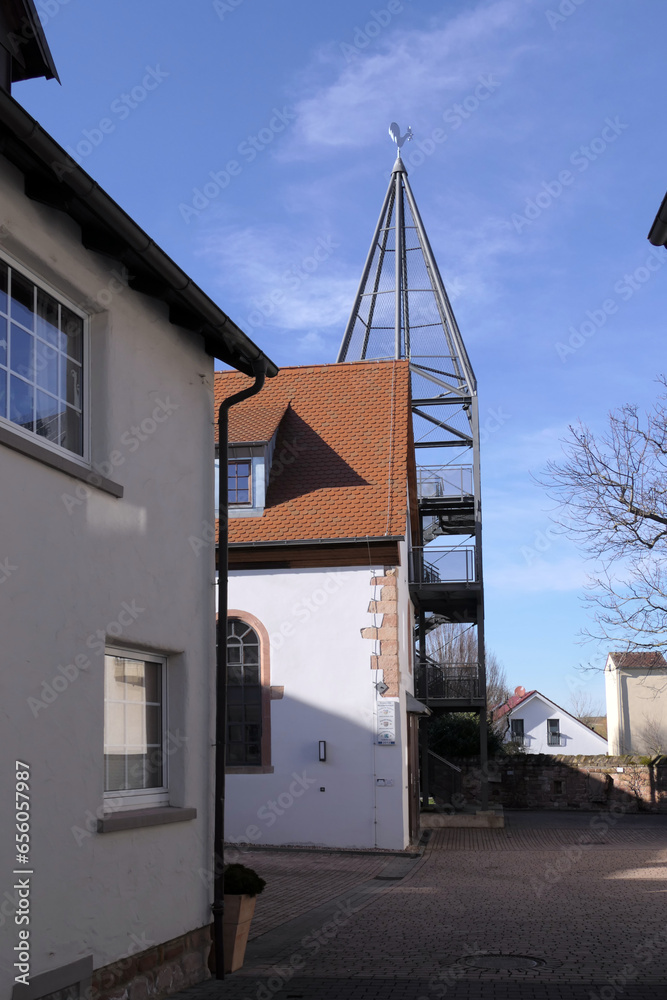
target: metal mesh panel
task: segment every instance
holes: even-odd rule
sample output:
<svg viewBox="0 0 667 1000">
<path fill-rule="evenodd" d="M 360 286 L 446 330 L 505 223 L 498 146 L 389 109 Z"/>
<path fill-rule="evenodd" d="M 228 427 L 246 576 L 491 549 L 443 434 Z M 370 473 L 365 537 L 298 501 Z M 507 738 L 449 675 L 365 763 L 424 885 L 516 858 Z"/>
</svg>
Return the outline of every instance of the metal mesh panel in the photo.
<svg viewBox="0 0 667 1000">
<path fill-rule="evenodd" d="M 353 310 L 340 360 L 357 360 L 393 357 L 408 358 L 416 365 L 425 367 L 443 375 L 448 382 L 461 389 L 469 389 L 466 373 L 467 359 L 452 327 L 453 315 L 448 313 L 447 298 L 434 262 L 430 260 L 430 250 L 419 219 L 414 217 L 405 188 L 405 176 L 401 174 L 392 176 L 392 187 L 385 202 L 384 214 L 378 225 L 370 258 Z M 396 280 L 396 233 L 399 199 L 403 218 L 399 248 L 401 255 L 401 292 L 397 311 Z M 439 394 L 432 384 L 422 387 L 413 386 L 413 395 L 430 396 Z M 398 350 L 395 344 L 398 326 Z"/>
</svg>

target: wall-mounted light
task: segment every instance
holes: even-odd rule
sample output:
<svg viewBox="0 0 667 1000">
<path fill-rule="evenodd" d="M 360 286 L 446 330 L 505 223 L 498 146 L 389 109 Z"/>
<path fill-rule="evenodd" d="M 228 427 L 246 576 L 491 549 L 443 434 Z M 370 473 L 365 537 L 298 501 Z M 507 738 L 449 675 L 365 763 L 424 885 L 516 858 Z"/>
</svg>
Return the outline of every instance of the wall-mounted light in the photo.
<svg viewBox="0 0 667 1000">
<path fill-rule="evenodd" d="M 323 741 L 319 741 L 319 762 L 326 762 L 326 741 L 322 740 Z"/>
</svg>

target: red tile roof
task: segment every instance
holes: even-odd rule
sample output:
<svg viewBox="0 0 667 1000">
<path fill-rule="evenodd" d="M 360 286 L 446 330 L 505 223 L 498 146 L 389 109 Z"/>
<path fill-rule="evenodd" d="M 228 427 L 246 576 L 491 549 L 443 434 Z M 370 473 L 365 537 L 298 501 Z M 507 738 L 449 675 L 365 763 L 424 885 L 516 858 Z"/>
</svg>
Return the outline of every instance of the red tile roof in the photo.
<svg viewBox="0 0 667 1000">
<path fill-rule="evenodd" d="M 283 368 L 257 395 L 232 408 L 234 433 L 229 442 L 257 440 L 257 427 L 267 432 L 280 409 L 283 413 L 278 432 L 263 516 L 230 518 L 229 543 L 400 536 L 406 531 L 409 470 L 414 468 L 410 443 L 411 419 L 408 363 L 404 361 L 376 361 Z M 236 372 L 215 373 L 215 407 L 226 397 L 249 384 L 248 378 Z"/>
<path fill-rule="evenodd" d="M 621 668 L 658 669 L 667 667 L 667 663 L 661 652 L 654 651 L 652 652 L 610 652 L 609 654 L 617 668 Z"/>
<path fill-rule="evenodd" d="M 494 721 L 502 717 L 533 695 L 537 693 L 536 689 L 527 692 L 523 689 L 516 688 L 515 693 L 506 702 L 494 709 L 492 713 Z M 517 693 L 520 689 L 523 693 Z"/>
</svg>

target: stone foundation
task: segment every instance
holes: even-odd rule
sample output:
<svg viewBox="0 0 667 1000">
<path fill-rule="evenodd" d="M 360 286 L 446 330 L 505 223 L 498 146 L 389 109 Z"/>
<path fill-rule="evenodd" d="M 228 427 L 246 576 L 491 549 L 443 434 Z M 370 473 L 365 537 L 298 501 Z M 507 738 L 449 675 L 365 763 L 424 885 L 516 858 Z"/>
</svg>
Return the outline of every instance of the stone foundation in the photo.
<svg viewBox="0 0 667 1000">
<path fill-rule="evenodd" d="M 93 972 L 92 985 L 82 992 L 68 993 L 67 999 L 79 995 L 83 1000 L 158 1000 L 209 978 L 208 960 L 211 947 L 211 926 L 205 926 L 142 952 L 131 955 Z M 63 990 L 44 1000 L 61 1000 Z"/>
</svg>

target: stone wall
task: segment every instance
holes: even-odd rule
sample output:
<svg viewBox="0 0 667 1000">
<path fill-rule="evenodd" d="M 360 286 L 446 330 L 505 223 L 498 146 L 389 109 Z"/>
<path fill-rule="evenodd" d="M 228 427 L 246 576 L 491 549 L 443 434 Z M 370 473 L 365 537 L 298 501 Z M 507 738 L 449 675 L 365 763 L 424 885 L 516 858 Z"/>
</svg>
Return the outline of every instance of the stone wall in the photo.
<svg viewBox="0 0 667 1000">
<path fill-rule="evenodd" d="M 667 813 L 667 759 L 651 764 L 641 763 L 638 757 L 540 755 L 518 755 L 489 762 L 489 803 L 512 809 L 607 810 L 611 807 L 629 812 Z M 455 759 L 454 763 L 462 768 L 460 800 L 452 804 L 458 807 L 477 804 L 480 800 L 481 772 L 479 759 Z"/>
</svg>

